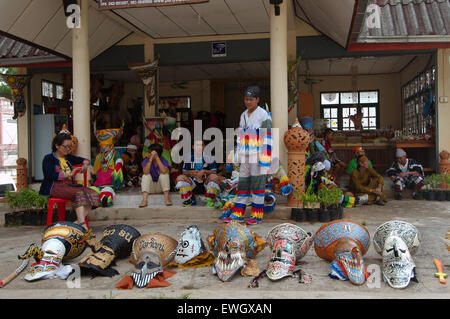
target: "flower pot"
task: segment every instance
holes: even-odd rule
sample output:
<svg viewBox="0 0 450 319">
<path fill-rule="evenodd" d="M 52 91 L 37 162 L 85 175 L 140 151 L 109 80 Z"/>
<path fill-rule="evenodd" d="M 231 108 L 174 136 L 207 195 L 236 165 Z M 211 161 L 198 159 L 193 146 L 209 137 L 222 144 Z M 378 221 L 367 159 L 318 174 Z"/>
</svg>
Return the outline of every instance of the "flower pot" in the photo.
<svg viewBox="0 0 450 319">
<path fill-rule="evenodd" d="M 12 226 L 13 220 L 13 213 L 6 213 L 5 216 L 5 227 Z"/>
<path fill-rule="evenodd" d="M 302 222 L 306 221 L 307 217 L 305 212 L 304 209 L 299 209 L 296 216 L 296 221 L 298 222 Z"/>
<path fill-rule="evenodd" d="M 341 206 L 339 206 L 338 211 L 338 219 L 342 219 L 343 217 L 344 208 Z"/>
<path fill-rule="evenodd" d="M 305 214 L 306 220 L 307 221 L 311 221 L 311 219 L 313 215 L 312 211 L 314 211 L 310 208 L 304 208 L 303 211 L 304 216 Z"/>
<path fill-rule="evenodd" d="M 331 221 L 338 219 L 339 219 L 339 213 L 338 208 L 334 208 L 330 210 L 330 217 Z"/>
<path fill-rule="evenodd" d="M 435 191 L 428 191 L 427 194 L 428 192 L 426 199 L 427 200 L 434 200 L 435 198 Z"/>
<path fill-rule="evenodd" d="M 298 208 L 292 208 L 291 211 L 291 215 L 290 219 L 292 220 L 296 220 L 296 219 L 298 212 Z"/>
<path fill-rule="evenodd" d="M 7 213 L 5 216 L 5 226 L 11 227 L 16 226 L 21 226 L 23 223 L 23 212 L 13 212 L 11 213 Z"/>
<path fill-rule="evenodd" d="M 319 221 L 322 222 L 329 222 L 330 220 L 330 211 L 326 209 L 323 209 L 319 210 Z"/>
<path fill-rule="evenodd" d="M 450 201 L 450 190 L 448 190 L 444 193 L 446 193 L 446 200 L 449 201 Z"/>
<path fill-rule="evenodd" d="M 440 201 L 445 201 L 446 199 L 446 195 L 444 191 L 436 191 L 435 194 L 435 200 Z"/>
<path fill-rule="evenodd" d="M 307 214 L 307 220 L 311 222 L 318 222 L 319 220 L 319 210 L 317 209 L 309 209 L 309 210 Z"/>
</svg>

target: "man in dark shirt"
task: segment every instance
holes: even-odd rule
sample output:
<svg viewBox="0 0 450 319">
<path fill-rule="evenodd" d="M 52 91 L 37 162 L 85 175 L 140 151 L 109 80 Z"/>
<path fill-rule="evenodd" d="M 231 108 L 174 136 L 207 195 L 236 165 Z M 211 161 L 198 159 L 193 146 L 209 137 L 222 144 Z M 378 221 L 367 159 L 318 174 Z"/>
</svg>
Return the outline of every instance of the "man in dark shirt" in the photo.
<svg viewBox="0 0 450 319">
<path fill-rule="evenodd" d="M 177 177 L 176 186 L 183 200 L 183 206 L 191 206 L 196 205 L 195 195 L 205 195 L 208 207 L 213 207 L 216 195 L 220 192 L 219 182 L 219 178 L 217 174 L 217 164 L 213 158 L 204 154 L 203 151 L 205 146 L 203 141 L 195 141 L 193 148 L 194 152 L 192 152 L 190 162 L 185 162 L 183 168 L 183 174 Z"/>
</svg>

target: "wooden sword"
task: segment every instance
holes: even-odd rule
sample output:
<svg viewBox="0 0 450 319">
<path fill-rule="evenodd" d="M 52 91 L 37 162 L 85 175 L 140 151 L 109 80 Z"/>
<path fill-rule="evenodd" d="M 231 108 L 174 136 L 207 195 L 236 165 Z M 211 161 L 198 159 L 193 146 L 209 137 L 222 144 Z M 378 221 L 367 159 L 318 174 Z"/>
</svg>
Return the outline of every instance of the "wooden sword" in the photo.
<svg viewBox="0 0 450 319">
<path fill-rule="evenodd" d="M 20 274 L 27 266 L 29 262 L 29 259 L 24 259 L 26 260 L 22 260 L 22 262 L 20 266 L 13 272 L 1 281 L 0 282 L 0 288 L 2 288 L 10 282 Z"/>
<path fill-rule="evenodd" d="M 433 260 L 436 266 L 437 270 L 436 274 L 435 272 L 435 277 L 438 277 L 440 281 L 441 284 L 446 284 L 446 278 L 449 276 L 443 272 L 443 265 L 441 261 L 435 258 Z"/>
</svg>

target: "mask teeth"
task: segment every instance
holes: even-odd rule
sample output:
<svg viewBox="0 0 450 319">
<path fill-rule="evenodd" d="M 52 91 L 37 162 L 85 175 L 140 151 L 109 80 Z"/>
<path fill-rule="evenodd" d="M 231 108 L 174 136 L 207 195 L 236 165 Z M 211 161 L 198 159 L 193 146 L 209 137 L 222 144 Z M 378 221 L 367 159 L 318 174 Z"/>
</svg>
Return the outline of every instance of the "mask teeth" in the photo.
<svg viewBox="0 0 450 319">
<path fill-rule="evenodd" d="M 223 252 L 219 252 L 216 264 L 218 269 L 226 270 L 230 270 L 235 269 L 243 265 L 243 261 L 240 252 L 238 252 L 231 254 L 230 255 Z"/>
<path fill-rule="evenodd" d="M 146 274 L 145 276 L 141 276 L 141 275 L 137 273 L 133 273 L 132 276 L 137 286 L 141 288 L 144 287 L 155 277 L 156 273 L 157 272 L 153 272 L 153 273 Z"/>
</svg>

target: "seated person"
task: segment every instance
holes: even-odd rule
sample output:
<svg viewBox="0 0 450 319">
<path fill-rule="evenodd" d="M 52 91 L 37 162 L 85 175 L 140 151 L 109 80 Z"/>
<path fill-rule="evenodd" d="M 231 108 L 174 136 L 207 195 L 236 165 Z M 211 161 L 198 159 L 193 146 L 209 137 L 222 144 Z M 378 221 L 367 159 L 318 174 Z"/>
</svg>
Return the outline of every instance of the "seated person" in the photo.
<svg viewBox="0 0 450 319">
<path fill-rule="evenodd" d="M 137 146 L 133 144 L 129 144 L 126 151 L 122 155 L 122 159 L 124 163 L 123 171 L 124 179 L 125 186 L 136 187 L 140 184 L 141 180 L 142 170 L 142 166 L 141 159 L 139 155 Z"/>
<path fill-rule="evenodd" d="M 149 148 L 148 156 L 144 160 L 142 164 L 143 168 L 143 172 L 141 185 L 143 198 L 141 203 L 139 206 L 140 208 L 148 206 L 148 198 L 149 194 L 159 194 L 163 191 L 166 205 L 171 207 L 172 203 L 169 196 L 170 188 L 169 165 L 166 159 L 162 158 L 163 147 L 159 144 L 151 144 Z"/>
<path fill-rule="evenodd" d="M 368 199 L 367 204 L 372 204 L 374 203 L 378 205 L 384 206 L 387 201 L 386 197 L 383 191 L 383 187 L 384 183 L 383 177 L 379 174 L 372 168 L 369 167 L 369 159 L 365 156 L 359 156 L 358 159 L 358 164 L 357 168 L 352 173 L 350 177 L 349 193 L 345 194 L 351 196 L 357 196 L 368 195 Z"/>
<path fill-rule="evenodd" d="M 358 164 L 357 162 L 357 158 L 360 156 L 366 156 L 365 151 L 362 147 L 358 146 L 354 148 L 353 149 L 353 150 L 355 157 L 349 162 L 346 173 L 350 176 L 353 171 L 353 170 L 357 168 Z M 369 159 L 369 167 L 372 168 L 373 168 L 371 161 Z"/>
<path fill-rule="evenodd" d="M 88 159 L 83 158 L 76 156 L 70 154 L 72 147 L 72 137 L 67 134 L 61 133 L 56 135 L 52 142 L 52 153 L 46 155 L 43 160 L 42 165 L 44 176 L 43 182 L 41 184 L 39 192 L 41 196 L 66 199 L 72 201 L 72 208 L 75 210 L 77 218 L 76 223 L 87 229 L 85 222 L 85 218 L 92 208 L 100 207 L 100 198 L 97 192 L 87 187 L 73 183 L 74 172 L 73 165 L 84 164 L 79 174 L 85 172 L 88 168 L 90 163 Z"/>
<path fill-rule="evenodd" d="M 396 150 L 396 160 L 392 165 L 386 172 L 386 173 L 391 179 L 394 183 L 395 191 L 395 199 L 400 200 L 402 199 L 402 191 L 407 187 L 414 187 L 413 198 L 416 199 L 418 198 L 418 193 L 423 186 L 423 178 L 424 174 L 422 166 L 416 161 L 414 159 L 408 158 L 406 152 L 400 148 Z"/>
<path fill-rule="evenodd" d="M 183 168 L 183 174 L 178 176 L 176 180 L 176 189 L 178 189 L 182 199 L 183 199 L 183 207 L 196 205 L 196 200 L 195 195 L 205 195 L 208 207 L 213 207 L 216 196 L 220 191 L 220 180 L 217 174 L 217 165 L 213 157 L 211 158 L 203 153 L 205 146 L 204 142 L 202 140 L 194 141 L 193 152 L 191 152 L 191 159 L 189 162 L 185 162 Z"/>
<path fill-rule="evenodd" d="M 345 170 L 347 166 L 347 164 L 340 160 L 336 155 L 333 149 L 332 148 L 331 143 L 333 138 L 334 132 L 331 128 L 327 128 L 325 132 L 325 134 L 324 138 L 322 142 L 322 146 L 324 147 L 331 162 L 332 166 L 331 172 L 334 177 L 335 183 L 339 185 L 338 182 L 340 178 L 345 172 Z"/>
<path fill-rule="evenodd" d="M 325 161 L 317 161 L 312 163 L 308 174 L 305 179 L 305 184 L 306 188 L 305 193 L 309 195 L 318 195 L 320 188 L 327 187 L 328 189 L 339 188 L 331 179 L 327 171 L 330 170 L 326 167 L 330 164 Z M 345 195 L 342 191 L 342 196 L 338 203 L 341 206 L 345 208 L 351 208 L 357 205 L 361 205 L 367 202 L 367 196 L 358 196 L 354 197 L 351 193 Z"/>
</svg>

